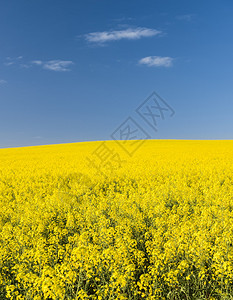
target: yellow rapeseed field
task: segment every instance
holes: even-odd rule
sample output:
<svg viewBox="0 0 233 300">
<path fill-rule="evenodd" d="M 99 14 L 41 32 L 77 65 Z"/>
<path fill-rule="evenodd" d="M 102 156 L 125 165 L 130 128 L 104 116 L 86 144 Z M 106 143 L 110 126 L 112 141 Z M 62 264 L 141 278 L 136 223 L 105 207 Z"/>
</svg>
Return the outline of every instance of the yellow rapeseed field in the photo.
<svg viewBox="0 0 233 300">
<path fill-rule="evenodd" d="M 93 142 L 5 149 L 0 149 L 0 299 L 55 299 L 233 299 L 233 141 L 203 141 L 149 140 L 140 146 L 138 142 Z M 136 152 L 131 151 L 138 143 L 139 147 Z"/>
</svg>

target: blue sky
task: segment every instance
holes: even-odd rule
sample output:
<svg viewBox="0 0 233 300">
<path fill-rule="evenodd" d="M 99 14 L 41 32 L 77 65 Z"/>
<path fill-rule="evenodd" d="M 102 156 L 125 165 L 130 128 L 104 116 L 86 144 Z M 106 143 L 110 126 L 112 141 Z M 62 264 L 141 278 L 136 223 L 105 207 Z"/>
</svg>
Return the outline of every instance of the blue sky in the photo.
<svg viewBox="0 0 233 300">
<path fill-rule="evenodd" d="M 233 2 L 229 0 L 221 1 L 192 1 L 156 0 L 138 1 L 88 0 L 82 1 L 46 0 L 0 0 L 0 7 L 0 147 L 9 147 L 111 139 L 111 135 L 130 116 L 153 139 L 232 139 L 233 125 L 233 37 Z M 168 109 L 164 118 L 158 115 L 156 130 L 135 111 L 154 91 L 176 112 L 172 117 Z"/>
</svg>

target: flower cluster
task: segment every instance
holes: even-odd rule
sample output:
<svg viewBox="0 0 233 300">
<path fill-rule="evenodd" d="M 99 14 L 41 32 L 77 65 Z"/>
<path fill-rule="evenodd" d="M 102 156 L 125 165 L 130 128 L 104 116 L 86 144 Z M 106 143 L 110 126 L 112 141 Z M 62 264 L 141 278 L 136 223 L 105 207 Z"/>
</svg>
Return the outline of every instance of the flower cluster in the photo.
<svg viewBox="0 0 233 300">
<path fill-rule="evenodd" d="M 148 141 L 129 159 L 113 141 L 107 142 L 108 146 L 116 149 L 125 161 L 124 165 L 104 176 L 104 171 L 97 174 L 95 169 L 87 165 L 86 157 L 98 146 L 99 142 L 9 149 L 0 149 L 0 182 L 0 299 L 27 300 L 92 299 L 228 299 L 233 293 L 233 141 L 165 141 Z"/>
</svg>

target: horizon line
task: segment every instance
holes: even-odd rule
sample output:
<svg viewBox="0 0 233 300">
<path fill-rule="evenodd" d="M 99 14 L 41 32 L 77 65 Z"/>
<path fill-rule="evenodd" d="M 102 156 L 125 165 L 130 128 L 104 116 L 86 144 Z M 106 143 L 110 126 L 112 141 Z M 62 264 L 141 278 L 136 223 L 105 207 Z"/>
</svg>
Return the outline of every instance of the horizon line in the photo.
<svg viewBox="0 0 233 300">
<path fill-rule="evenodd" d="M 9 147 L 8 146 L 4 147 L 0 147 L 0 150 L 5 149 L 17 149 L 21 148 L 40 147 L 53 146 L 75 144 L 86 143 L 105 142 L 112 142 L 131 141 L 137 141 L 141 140 L 148 141 L 187 141 L 233 141 L 233 139 L 184 139 L 177 139 L 173 138 L 165 139 L 159 138 L 161 139 L 149 139 L 123 140 L 100 140 L 82 141 L 73 142 L 57 143 L 46 144 L 36 145 L 19 146 L 15 146 Z"/>
</svg>

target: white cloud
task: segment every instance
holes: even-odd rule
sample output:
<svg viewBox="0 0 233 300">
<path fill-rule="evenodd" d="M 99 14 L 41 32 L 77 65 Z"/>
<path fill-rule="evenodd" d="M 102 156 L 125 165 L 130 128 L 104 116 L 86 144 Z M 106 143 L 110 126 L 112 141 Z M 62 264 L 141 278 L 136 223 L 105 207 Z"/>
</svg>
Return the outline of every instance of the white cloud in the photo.
<svg viewBox="0 0 233 300">
<path fill-rule="evenodd" d="M 13 65 L 14 64 L 16 63 L 12 61 L 8 61 L 10 62 L 5 62 L 4 65 L 9 66 Z"/>
<path fill-rule="evenodd" d="M 43 68 L 46 69 L 56 71 L 69 71 L 69 68 L 67 68 L 73 64 L 73 63 L 74 62 L 70 61 L 54 60 L 50 60 L 52 61 L 47 61 L 49 62 L 44 63 Z"/>
<path fill-rule="evenodd" d="M 3 65 L 10 66 L 17 63 L 24 58 L 22 57 L 24 56 L 19 56 L 14 58 L 10 57 L 6 57 L 7 62 L 3 63 L 5 64 Z"/>
<path fill-rule="evenodd" d="M 19 65 L 21 68 L 27 69 L 31 67 L 31 66 L 32 65 L 23 63 Z"/>
<path fill-rule="evenodd" d="M 157 67 L 163 66 L 164 67 L 170 67 L 172 66 L 173 58 L 169 57 L 153 56 L 147 56 L 149 57 L 145 57 L 139 60 L 139 64 L 143 64 L 152 67 L 152 66 Z"/>
<path fill-rule="evenodd" d="M 181 20 L 189 22 L 192 20 L 194 15 L 192 14 L 183 14 L 185 15 L 180 15 L 176 16 L 177 21 L 178 20 Z"/>
<path fill-rule="evenodd" d="M 7 84 L 7 81 L 2 79 L 0 79 L 0 86 L 4 86 L 3 85 Z"/>
<path fill-rule="evenodd" d="M 42 66 L 43 69 L 47 69 L 48 70 L 61 72 L 63 71 L 67 71 L 71 70 L 68 68 L 74 63 L 71 61 L 57 60 L 43 61 L 39 60 L 35 60 L 30 63 L 40 66 Z"/>
<path fill-rule="evenodd" d="M 53 71 L 62 72 L 66 71 L 70 71 L 70 69 L 69 67 L 74 64 L 72 61 L 64 60 L 59 60 L 61 59 L 55 60 L 50 60 L 46 61 L 38 60 L 34 60 L 30 62 L 25 61 L 23 60 L 23 56 L 19 56 L 15 58 L 8 57 L 7 56 L 6 61 L 4 64 L 7 66 L 15 65 L 25 69 L 28 68 L 32 67 L 34 65 L 41 67 L 41 68 Z"/>
<path fill-rule="evenodd" d="M 96 32 L 90 33 L 85 35 L 85 39 L 89 42 L 102 43 L 110 41 L 115 41 L 123 39 L 134 40 L 139 39 L 143 37 L 149 37 L 157 35 L 158 35 L 162 32 L 155 29 L 146 28 L 142 27 L 139 27 L 135 28 L 129 28 L 124 30 L 108 31 L 100 32 Z"/>
<path fill-rule="evenodd" d="M 40 60 L 35 60 L 31 62 L 33 63 L 31 64 L 42 65 L 42 61 Z"/>
<path fill-rule="evenodd" d="M 126 22 L 131 21 L 136 19 L 131 17 L 126 17 L 122 16 L 124 17 L 121 17 L 117 18 L 111 20 L 114 22 L 121 23 L 122 22 Z"/>
</svg>

